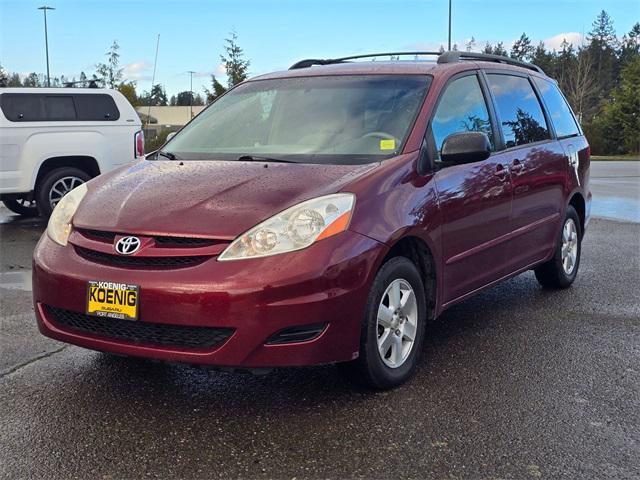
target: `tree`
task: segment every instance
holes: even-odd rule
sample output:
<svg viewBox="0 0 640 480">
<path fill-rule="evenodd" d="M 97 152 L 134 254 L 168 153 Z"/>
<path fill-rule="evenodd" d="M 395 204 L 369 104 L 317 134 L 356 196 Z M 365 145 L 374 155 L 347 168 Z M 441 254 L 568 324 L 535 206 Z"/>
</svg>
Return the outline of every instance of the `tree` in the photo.
<svg viewBox="0 0 640 480">
<path fill-rule="evenodd" d="M 640 58 L 637 58 L 624 67 L 621 73 L 619 86 L 613 91 L 609 101 L 605 104 L 601 121 L 604 123 L 605 136 L 616 146 L 624 146 L 624 151 L 636 153 L 640 152 L 640 114 Z"/>
<path fill-rule="evenodd" d="M 119 67 L 119 58 L 120 56 L 118 52 L 120 47 L 115 39 L 109 50 L 106 54 L 107 58 L 107 63 L 98 63 L 96 66 L 96 73 L 102 77 L 106 85 L 110 88 L 114 89 L 123 78 L 123 69 Z"/>
<path fill-rule="evenodd" d="M 149 97 L 149 101 L 151 106 L 167 106 L 168 102 L 166 93 L 164 89 L 161 84 L 157 84 L 152 86 L 151 92 Z"/>
<path fill-rule="evenodd" d="M 0 64 L 0 87 L 7 87 L 8 85 L 9 79 L 9 75 L 7 71 Z"/>
<path fill-rule="evenodd" d="M 221 55 L 221 60 L 224 64 L 227 76 L 228 88 L 232 87 L 245 80 L 248 76 L 248 68 L 250 64 L 250 61 L 243 58 L 243 50 L 237 45 L 237 35 L 235 31 L 230 32 L 230 38 L 227 38 L 225 47 L 226 55 Z"/>
<path fill-rule="evenodd" d="M 484 49 L 483 49 L 482 53 L 489 54 L 493 54 L 493 48 L 490 42 L 486 42 Z"/>
<path fill-rule="evenodd" d="M 131 105 L 135 107 L 140 105 L 140 101 L 136 92 L 136 86 L 135 82 L 132 81 L 128 82 L 122 82 L 117 86 L 117 90 L 124 95 Z"/>
<path fill-rule="evenodd" d="M 215 75 L 211 75 L 212 90 L 211 91 L 205 87 L 204 89 L 207 99 L 207 103 L 211 103 L 214 100 L 221 95 L 226 92 L 227 89 L 216 79 Z"/>
<path fill-rule="evenodd" d="M 193 105 L 196 106 L 203 106 L 204 104 L 204 100 L 201 94 L 197 93 L 196 96 L 195 96 Z"/>
<path fill-rule="evenodd" d="M 553 77 L 555 76 L 554 71 L 554 55 L 546 50 L 544 42 L 540 41 L 538 45 L 535 49 L 530 59 L 532 63 L 538 66 L 548 75 Z"/>
<path fill-rule="evenodd" d="M 596 82 L 592 70 L 593 63 L 590 50 L 585 48 L 580 48 L 570 67 L 570 74 L 562 79 L 563 86 L 563 90 L 567 98 L 579 120 L 582 121 L 587 104 L 588 99 L 592 97 L 596 91 Z"/>
<path fill-rule="evenodd" d="M 593 59 L 595 68 L 594 73 L 600 92 L 600 96 L 607 96 L 616 85 L 616 79 L 619 75 L 619 70 L 616 52 L 618 47 L 618 43 L 613 22 L 609 15 L 603 9 L 592 24 L 592 29 L 588 34 L 589 47 Z M 598 103 L 597 99 L 590 104 L 591 116 L 595 113 Z"/>
<path fill-rule="evenodd" d="M 622 39 L 620 53 L 619 57 L 621 66 L 624 66 L 630 62 L 634 61 L 640 54 L 640 23 L 636 23 L 628 34 L 625 34 Z"/>
<path fill-rule="evenodd" d="M 534 54 L 535 48 L 532 46 L 531 41 L 528 36 L 524 33 L 522 33 L 521 37 L 517 40 L 514 43 L 511 50 L 510 56 L 515 59 L 520 60 L 529 60 L 532 55 Z"/>
<path fill-rule="evenodd" d="M 23 84 L 24 87 L 41 87 L 45 85 L 40 81 L 40 80 L 39 76 L 34 72 L 32 72 L 24 79 Z"/>
<path fill-rule="evenodd" d="M 79 79 L 80 82 L 83 82 L 78 86 L 85 88 L 87 87 L 87 77 L 83 70 L 81 71 Z"/>
<path fill-rule="evenodd" d="M 504 47 L 503 42 L 498 42 L 496 46 L 494 47 L 493 52 L 494 55 L 506 56 L 509 54 L 508 53 Z"/>
<path fill-rule="evenodd" d="M 192 92 L 188 91 L 182 91 L 184 92 L 179 92 L 176 97 L 176 102 L 175 104 L 179 106 L 186 106 L 193 105 L 194 96 L 193 96 Z"/>
<path fill-rule="evenodd" d="M 171 106 L 176 106 L 176 102 L 177 102 L 175 94 L 170 97 L 169 104 Z"/>
<path fill-rule="evenodd" d="M 465 47 L 467 52 L 471 52 L 474 48 L 476 44 L 476 41 L 473 35 L 465 44 Z"/>
</svg>

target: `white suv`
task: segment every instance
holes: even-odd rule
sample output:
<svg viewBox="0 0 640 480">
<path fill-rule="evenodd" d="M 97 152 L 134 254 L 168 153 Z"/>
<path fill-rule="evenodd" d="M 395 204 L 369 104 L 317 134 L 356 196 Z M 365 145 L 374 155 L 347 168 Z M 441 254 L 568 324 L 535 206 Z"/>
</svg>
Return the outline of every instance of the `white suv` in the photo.
<svg viewBox="0 0 640 480">
<path fill-rule="evenodd" d="M 56 204 L 69 190 L 93 177 L 144 156 L 144 140 L 140 119 L 132 106 L 120 92 L 108 89 L 56 88 L 0 88 L 0 197 L 7 208 L 22 215 L 49 215 Z"/>
</svg>

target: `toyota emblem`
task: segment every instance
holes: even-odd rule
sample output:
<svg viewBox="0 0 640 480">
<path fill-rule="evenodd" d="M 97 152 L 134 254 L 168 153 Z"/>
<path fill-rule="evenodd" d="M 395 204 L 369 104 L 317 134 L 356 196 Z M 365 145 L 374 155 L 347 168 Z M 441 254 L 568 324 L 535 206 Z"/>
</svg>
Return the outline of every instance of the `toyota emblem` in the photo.
<svg viewBox="0 0 640 480">
<path fill-rule="evenodd" d="M 116 242 L 115 247 L 116 252 L 125 255 L 133 254 L 140 248 L 141 242 L 139 238 L 132 236 L 126 236 L 128 237 L 123 237 Z"/>
</svg>

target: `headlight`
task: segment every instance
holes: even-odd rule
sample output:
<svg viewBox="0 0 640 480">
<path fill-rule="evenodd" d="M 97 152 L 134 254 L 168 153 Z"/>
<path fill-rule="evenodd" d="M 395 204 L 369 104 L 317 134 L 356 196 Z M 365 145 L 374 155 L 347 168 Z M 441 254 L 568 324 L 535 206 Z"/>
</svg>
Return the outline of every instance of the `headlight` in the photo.
<svg viewBox="0 0 640 480">
<path fill-rule="evenodd" d="M 67 245 L 68 238 L 72 230 L 71 221 L 81 201 L 87 192 L 87 186 L 83 183 L 66 194 L 58 203 L 54 209 L 49 220 L 47 228 L 47 233 L 50 238 L 57 243 L 63 246 Z"/>
<path fill-rule="evenodd" d="M 289 208 L 254 227 L 234 240 L 219 257 L 220 261 L 235 260 L 262 257 L 303 249 L 322 239 L 326 238 L 346 230 L 350 222 L 355 200 L 355 195 L 350 193 L 339 193 L 325 196 L 306 201 Z"/>
</svg>

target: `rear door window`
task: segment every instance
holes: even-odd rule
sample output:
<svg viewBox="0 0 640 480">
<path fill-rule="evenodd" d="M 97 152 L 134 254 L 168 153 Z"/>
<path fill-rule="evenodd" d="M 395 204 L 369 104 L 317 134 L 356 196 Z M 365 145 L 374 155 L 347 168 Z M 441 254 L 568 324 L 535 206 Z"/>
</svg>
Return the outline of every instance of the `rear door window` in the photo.
<svg viewBox="0 0 640 480">
<path fill-rule="evenodd" d="M 75 95 L 75 102 L 79 121 L 113 121 L 118 120 L 120 115 L 116 105 L 112 97 L 104 94 L 84 94 L 80 95 Z"/>
<path fill-rule="evenodd" d="M 551 138 L 541 105 L 531 84 L 527 78 L 518 76 L 501 74 L 487 74 L 488 84 L 496 103 L 497 111 L 506 147 L 508 148 L 546 140 Z"/>
<path fill-rule="evenodd" d="M 580 135 L 580 131 L 573 114 L 567 102 L 555 84 L 550 81 L 535 77 L 534 81 L 541 94 L 549 115 L 557 134 L 558 138 L 563 138 Z"/>
<path fill-rule="evenodd" d="M 468 75 L 453 81 L 447 86 L 439 101 L 435 114 L 431 123 L 431 128 L 438 156 L 445 138 L 452 134 L 462 132 L 483 132 L 487 134 L 493 148 L 493 134 L 488 109 L 478 79 L 476 75 Z"/>
</svg>

